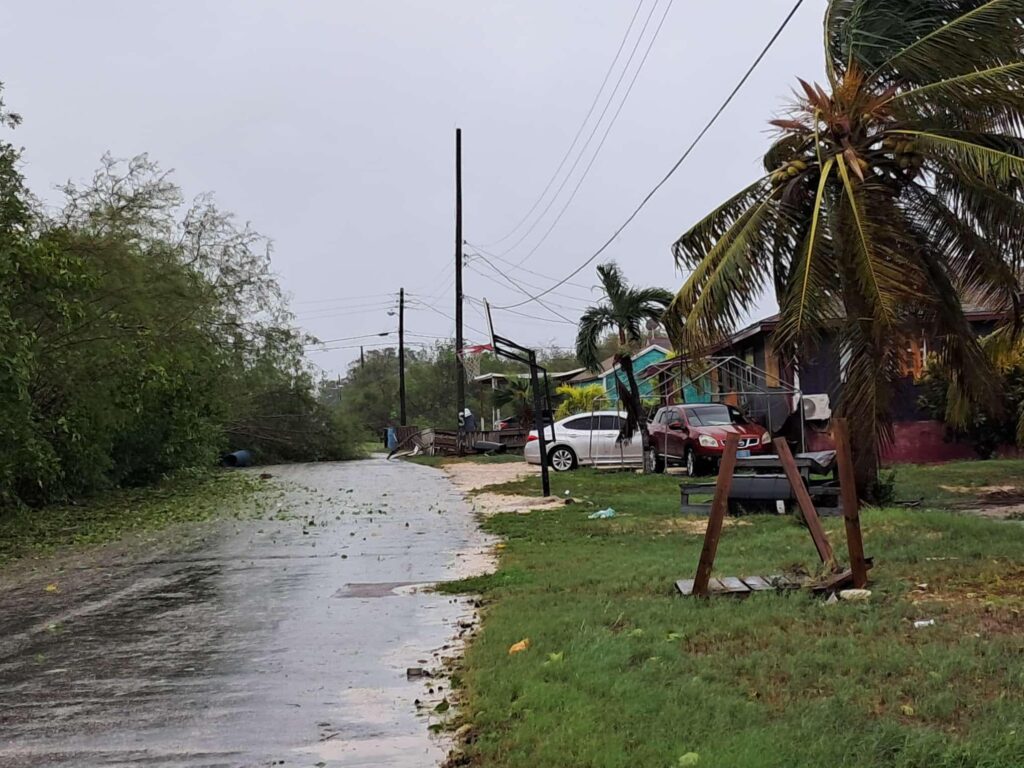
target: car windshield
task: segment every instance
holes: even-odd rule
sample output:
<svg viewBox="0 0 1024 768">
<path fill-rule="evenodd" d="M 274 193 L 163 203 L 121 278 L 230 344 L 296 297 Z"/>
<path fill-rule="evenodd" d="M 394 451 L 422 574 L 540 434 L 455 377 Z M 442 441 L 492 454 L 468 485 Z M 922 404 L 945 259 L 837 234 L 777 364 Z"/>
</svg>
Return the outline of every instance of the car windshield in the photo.
<svg viewBox="0 0 1024 768">
<path fill-rule="evenodd" d="M 712 405 L 699 408 L 686 409 L 686 415 L 691 424 L 702 427 L 723 426 L 734 424 L 745 423 L 739 412 L 724 405 Z"/>
</svg>

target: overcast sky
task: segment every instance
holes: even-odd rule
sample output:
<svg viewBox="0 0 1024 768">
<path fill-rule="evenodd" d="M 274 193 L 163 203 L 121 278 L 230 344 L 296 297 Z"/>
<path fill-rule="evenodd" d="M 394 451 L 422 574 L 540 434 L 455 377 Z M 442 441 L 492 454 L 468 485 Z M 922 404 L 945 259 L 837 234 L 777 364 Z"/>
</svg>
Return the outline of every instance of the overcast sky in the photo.
<svg viewBox="0 0 1024 768">
<path fill-rule="evenodd" d="M 220 204 L 274 240 L 274 264 L 303 328 L 326 340 L 392 331 L 397 321 L 386 313 L 400 286 L 412 295 L 407 323 L 412 343 L 452 334 L 454 235 L 454 130 L 463 128 L 465 239 L 498 256 L 491 261 L 528 290 L 565 276 L 604 242 L 690 143 L 793 5 L 793 0 L 642 0 L 629 39 L 576 148 L 583 146 L 620 77 L 622 83 L 575 170 L 555 198 L 575 154 L 525 224 L 503 241 L 535 203 L 574 139 L 637 9 L 638 0 L 325 0 L 301 2 L 238 0 L 156 2 L 48 0 L 5 4 L 0 24 L 0 76 L 9 108 L 24 115 L 15 142 L 25 147 L 25 172 L 35 193 L 53 200 L 56 183 L 89 177 L 105 150 L 123 158 L 143 152 L 172 169 L 187 195 L 212 190 Z M 701 216 L 757 176 L 770 135 L 766 121 L 780 112 L 798 77 L 822 79 L 822 0 L 807 0 L 772 52 L 707 139 L 600 260 L 615 259 L 633 282 L 679 288 L 669 245 Z M 534 304 L 494 316 L 501 333 L 527 343 L 570 345 L 575 328 Z M 524 298 L 484 261 L 473 258 L 465 273 L 465 293 L 501 305 Z M 592 298 L 593 266 L 545 302 L 572 320 Z M 369 337 L 336 342 L 312 358 L 330 373 L 344 372 L 362 342 L 372 346 L 387 339 Z M 590 163 L 667 9 L 668 13 L 631 92 L 576 195 L 552 230 L 551 226 Z M 484 322 L 473 303 L 466 302 L 467 340 L 483 341 Z"/>
</svg>

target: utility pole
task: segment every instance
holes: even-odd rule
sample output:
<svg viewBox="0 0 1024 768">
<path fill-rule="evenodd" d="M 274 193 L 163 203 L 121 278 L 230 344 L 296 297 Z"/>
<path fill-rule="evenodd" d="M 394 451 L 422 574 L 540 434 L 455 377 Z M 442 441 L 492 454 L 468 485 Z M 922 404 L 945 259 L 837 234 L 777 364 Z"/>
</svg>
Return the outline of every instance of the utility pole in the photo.
<svg viewBox="0 0 1024 768">
<path fill-rule="evenodd" d="M 404 427 L 407 426 L 406 392 L 405 379 L 405 360 L 404 337 L 404 288 L 400 288 L 399 316 L 399 387 L 400 409 L 400 426 Z"/>
<path fill-rule="evenodd" d="M 463 260 L 462 177 L 461 154 L 461 129 L 456 128 L 456 205 L 455 250 L 455 310 L 456 336 L 455 340 L 456 364 L 456 385 L 457 425 L 461 424 L 462 415 L 465 409 L 465 372 L 461 357 L 464 344 L 463 333 L 463 291 L 462 276 Z"/>
<path fill-rule="evenodd" d="M 360 368 L 361 370 L 365 366 L 365 362 L 364 347 L 360 345 Z"/>
</svg>

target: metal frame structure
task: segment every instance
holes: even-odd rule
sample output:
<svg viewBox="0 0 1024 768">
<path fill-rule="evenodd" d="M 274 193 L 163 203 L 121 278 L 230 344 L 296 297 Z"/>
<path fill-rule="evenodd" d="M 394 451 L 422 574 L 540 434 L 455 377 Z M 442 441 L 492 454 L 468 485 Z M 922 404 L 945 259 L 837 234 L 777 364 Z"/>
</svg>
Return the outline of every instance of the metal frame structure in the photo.
<svg viewBox="0 0 1024 768">
<path fill-rule="evenodd" d="M 549 470 L 547 460 L 547 442 L 544 423 L 545 403 L 550 410 L 551 400 L 548 370 L 538 364 L 535 350 L 525 347 L 495 333 L 490 305 L 485 299 L 484 304 L 493 353 L 503 358 L 519 362 L 529 367 L 534 406 L 534 426 L 538 434 L 541 463 L 542 487 L 542 495 L 547 498 L 551 496 Z M 544 380 L 544 396 L 542 400 L 540 388 L 540 376 L 542 372 Z M 554 428 L 552 423 L 552 439 L 554 439 Z"/>
</svg>

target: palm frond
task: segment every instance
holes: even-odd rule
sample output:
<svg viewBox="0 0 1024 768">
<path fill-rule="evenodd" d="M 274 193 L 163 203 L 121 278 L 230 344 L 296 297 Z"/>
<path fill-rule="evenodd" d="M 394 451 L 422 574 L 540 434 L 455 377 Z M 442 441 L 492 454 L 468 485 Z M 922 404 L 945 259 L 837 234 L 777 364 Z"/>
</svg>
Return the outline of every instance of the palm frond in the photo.
<svg viewBox="0 0 1024 768">
<path fill-rule="evenodd" d="M 1000 241 L 982 236 L 983 228 L 962 213 L 957 213 L 935 192 L 922 185 L 909 185 L 906 205 L 908 214 L 920 229 L 923 247 L 942 258 L 960 298 L 969 297 L 985 306 L 1002 307 L 1013 310 L 1014 317 L 1019 315 L 1018 283 L 1014 272 L 999 246 Z"/>
<path fill-rule="evenodd" d="M 685 269 L 697 267 L 704 259 L 707 254 L 722 237 L 752 205 L 762 201 L 773 190 L 767 176 L 755 182 L 728 200 L 695 225 L 678 239 L 673 247 L 673 253 L 678 267 Z"/>
<path fill-rule="evenodd" d="M 828 288 L 835 270 L 823 241 L 826 192 L 828 182 L 835 165 L 835 158 L 828 158 L 822 171 L 810 219 L 810 228 L 787 289 L 780 299 L 780 324 L 776 331 L 776 343 L 779 348 L 793 348 L 802 340 L 811 340 L 811 335 L 821 330 L 826 321 L 832 303 Z"/>
<path fill-rule="evenodd" d="M 881 77 L 901 80 L 905 82 L 928 83 L 937 79 L 964 74 L 978 69 L 1018 61 L 1022 48 L 1022 29 L 1021 20 L 1024 16 L 1024 0 L 976 0 L 957 3 L 915 2 L 921 9 L 916 14 L 903 7 L 904 1 L 897 4 L 887 3 L 895 12 L 895 21 L 902 21 L 907 31 L 901 39 L 909 37 L 908 44 L 885 59 L 873 71 L 872 78 Z M 931 26 L 926 34 L 919 34 L 926 26 Z"/>
<path fill-rule="evenodd" d="M 728 230 L 723 233 L 680 290 L 666 312 L 666 322 L 672 335 L 686 340 L 687 347 L 695 353 L 705 348 L 733 329 L 737 323 L 754 305 L 769 277 L 767 267 L 771 255 L 766 245 L 775 225 L 778 199 L 777 190 L 742 213 Z"/>
<path fill-rule="evenodd" d="M 989 134 L 945 131 L 941 133 L 922 130 L 901 129 L 890 132 L 895 135 L 912 137 L 924 155 L 978 179 L 998 185 L 1020 182 L 1024 177 L 1024 141 L 1015 137 Z"/>
<path fill-rule="evenodd" d="M 864 183 L 854 187 L 843 155 L 837 155 L 837 161 L 844 194 L 849 203 L 850 223 L 849 242 L 856 257 L 853 261 L 861 295 L 867 302 L 875 320 L 883 326 L 891 328 L 896 323 L 895 308 L 899 295 L 905 295 L 908 287 L 905 281 L 907 276 L 898 265 L 902 260 L 887 259 L 888 254 L 882 252 L 882 245 L 876 231 L 876 223 L 864 208 Z"/>
<path fill-rule="evenodd" d="M 1017 62 L 983 69 L 903 91 L 893 96 L 890 105 L 894 108 L 897 118 L 904 122 L 936 121 L 956 127 L 974 126 L 975 130 L 1021 132 L 1024 113 L 1024 62 Z"/>
<path fill-rule="evenodd" d="M 608 305 L 600 305 L 586 310 L 581 317 L 575 345 L 577 358 L 587 369 L 596 372 L 601 370 L 601 364 L 599 345 L 603 334 L 610 329 L 617 329 L 616 317 Z"/>
<path fill-rule="evenodd" d="M 615 262 L 598 265 L 597 270 L 602 287 L 611 305 L 614 306 L 622 301 L 622 297 L 627 292 L 628 288 L 625 278 L 621 270 Z"/>
</svg>

